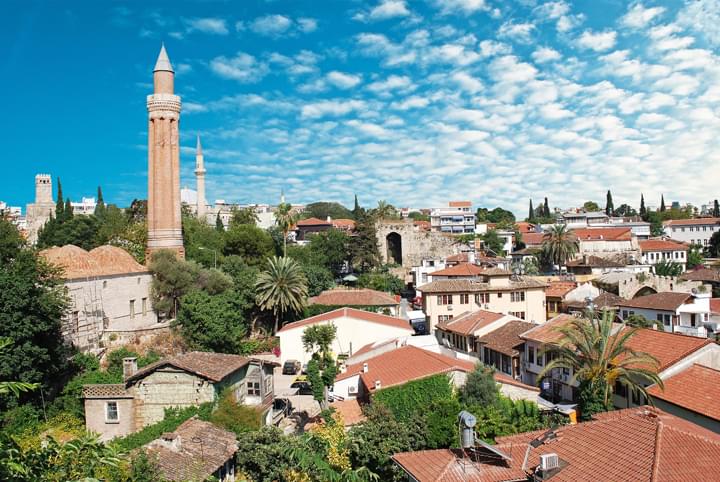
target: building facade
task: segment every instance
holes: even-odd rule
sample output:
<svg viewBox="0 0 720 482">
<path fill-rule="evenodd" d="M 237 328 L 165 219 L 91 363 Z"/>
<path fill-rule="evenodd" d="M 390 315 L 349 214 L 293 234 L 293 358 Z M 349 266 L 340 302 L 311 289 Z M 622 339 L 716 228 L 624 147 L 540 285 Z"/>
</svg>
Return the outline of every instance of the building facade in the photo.
<svg viewBox="0 0 720 482">
<path fill-rule="evenodd" d="M 639 241 L 639 245 L 641 252 L 641 263 L 649 265 L 654 265 L 662 261 L 667 262 L 671 262 L 679 264 L 685 269 L 687 265 L 687 254 L 689 249 L 687 245 L 671 241 L 663 240 L 645 240 Z"/>
<path fill-rule="evenodd" d="M 703 246 L 708 246 L 710 239 L 714 233 L 720 231 L 720 218 L 709 217 L 705 218 L 670 220 L 663 222 L 663 228 L 665 235 L 676 241 Z"/>
<path fill-rule="evenodd" d="M 476 219 L 472 209 L 472 203 L 469 201 L 450 201 L 447 207 L 432 209 L 430 215 L 430 221 L 431 231 L 453 234 L 468 234 L 475 232 L 475 223 Z"/>
</svg>

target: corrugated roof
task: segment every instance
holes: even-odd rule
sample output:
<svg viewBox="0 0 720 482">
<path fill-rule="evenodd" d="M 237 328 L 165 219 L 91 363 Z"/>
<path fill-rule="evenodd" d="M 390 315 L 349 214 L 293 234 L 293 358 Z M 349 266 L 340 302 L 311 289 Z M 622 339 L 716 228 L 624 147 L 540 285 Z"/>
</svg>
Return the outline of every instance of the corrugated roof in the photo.
<svg viewBox="0 0 720 482">
<path fill-rule="evenodd" d="M 648 389 L 648 393 L 657 398 L 710 418 L 720 421 L 720 370 L 707 367 L 695 363 L 693 366 L 675 375 L 664 380 L 664 389 L 654 385 Z"/>
<path fill-rule="evenodd" d="M 398 318 L 357 309 L 345 307 L 284 325 L 278 332 L 279 333 L 325 321 L 336 320 L 342 317 L 352 318 L 372 323 L 376 323 L 399 328 L 404 328 L 411 334 L 414 332 L 408 321 Z"/>
</svg>

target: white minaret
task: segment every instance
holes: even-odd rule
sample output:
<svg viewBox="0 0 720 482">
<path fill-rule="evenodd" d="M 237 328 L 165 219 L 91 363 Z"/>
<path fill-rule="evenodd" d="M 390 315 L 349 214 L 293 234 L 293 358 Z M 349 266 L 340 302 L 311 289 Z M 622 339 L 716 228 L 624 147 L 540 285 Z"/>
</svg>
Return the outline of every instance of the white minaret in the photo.
<svg viewBox="0 0 720 482">
<path fill-rule="evenodd" d="M 196 177 L 197 189 L 197 218 L 205 223 L 206 220 L 207 204 L 205 196 L 205 175 L 206 171 L 204 167 L 204 162 L 201 144 L 199 135 L 197 138 L 196 157 L 196 167 L 194 172 Z"/>
</svg>

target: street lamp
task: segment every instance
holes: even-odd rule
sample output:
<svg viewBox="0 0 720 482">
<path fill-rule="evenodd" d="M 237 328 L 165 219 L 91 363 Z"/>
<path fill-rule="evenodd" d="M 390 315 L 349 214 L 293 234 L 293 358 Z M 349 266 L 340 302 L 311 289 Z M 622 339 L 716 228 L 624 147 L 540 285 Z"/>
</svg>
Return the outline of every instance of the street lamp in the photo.
<svg viewBox="0 0 720 482">
<path fill-rule="evenodd" d="M 217 269 L 217 251 L 214 249 L 212 249 L 200 246 L 200 247 L 197 248 L 204 251 L 209 250 L 213 251 L 214 259 L 214 269 Z"/>
</svg>

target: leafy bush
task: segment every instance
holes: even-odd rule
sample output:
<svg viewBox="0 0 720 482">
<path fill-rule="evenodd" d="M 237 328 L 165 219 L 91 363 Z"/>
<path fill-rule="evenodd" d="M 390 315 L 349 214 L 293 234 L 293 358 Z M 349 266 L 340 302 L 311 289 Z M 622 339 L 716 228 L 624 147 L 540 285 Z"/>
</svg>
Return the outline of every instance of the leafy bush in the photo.
<svg viewBox="0 0 720 482">
<path fill-rule="evenodd" d="M 486 366 L 479 361 L 474 370 L 467 376 L 465 385 L 460 391 L 460 399 L 464 404 L 473 405 L 486 405 L 495 403 L 499 394 L 499 390 L 498 385 L 494 378 L 494 369 Z"/>
<path fill-rule="evenodd" d="M 440 374 L 407 383 L 403 385 L 378 390 L 373 396 L 373 402 L 382 404 L 387 407 L 394 416 L 401 422 L 411 419 L 417 411 L 426 411 L 433 402 L 453 399 L 453 389 L 449 379 L 446 375 Z"/>
<path fill-rule="evenodd" d="M 124 452 L 128 452 L 138 448 L 160 437 L 163 433 L 175 431 L 179 425 L 194 416 L 198 416 L 201 420 L 209 420 L 211 413 L 213 404 L 209 402 L 198 406 L 192 406 L 181 409 L 177 408 L 170 408 L 165 410 L 165 415 L 163 420 L 154 424 L 145 427 L 139 431 L 121 438 L 115 440 L 110 444 Z"/>
<path fill-rule="evenodd" d="M 258 430 L 262 425 L 262 416 L 261 412 L 252 407 L 240 404 L 235 401 L 232 391 L 226 390 L 221 396 L 216 409 L 210 414 L 209 421 L 215 424 L 239 435 L 249 431 Z"/>
</svg>

